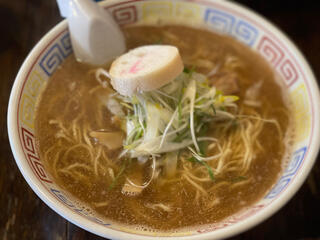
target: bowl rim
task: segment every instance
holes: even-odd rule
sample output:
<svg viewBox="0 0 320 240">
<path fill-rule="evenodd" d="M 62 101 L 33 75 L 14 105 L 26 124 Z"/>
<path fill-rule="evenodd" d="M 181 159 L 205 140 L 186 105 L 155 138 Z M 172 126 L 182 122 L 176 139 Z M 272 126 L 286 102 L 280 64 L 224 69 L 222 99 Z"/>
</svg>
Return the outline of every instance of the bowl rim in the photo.
<svg viewBox="0 0 320 240">
<path fill-rule="evenodd" d="M 19 110 L 18 102 L 21 97 L 21 91 L 26 81 L 25 80 L 39 57 L 42 51 L 62 33 L 66 31 L 67 27 L 67 21 L 63 20 L 49 31 L 34 47 L 28 55 L 20 68 L 13 85 L 10 96 L 8 107 L 7 119 L 9 140 L 14 157 L 20 171 L 33 191 L 53 210 L 66 219 L 76 225 L 88 231 L 100 236 L 115 239 L 168 239 L 204 239 L 213 238 L 217 239 L 229 237 L 239 234 L 255 226 L 271 216 L 288 202 L 298 190 L 304 182 L 315 162 L 319 150 L 320 142 L 319 127 L 320 129 L 320 121 L 320 112 L 319 108 L 313 108 L 313 114 L 312 133 L 314 133 L 313 141 L 308 143 L 308 148 L 309 155 L 306 154 L 304 162 L 299 171 L 292 180 L 285 190 L 285 194 L 281 194 L 269 204 L 260 211 L 242 221 L 239 222 L 225 228 L 194 235 L 180 236 L 154 236 L 142 235 L 122 231 L 103 226 L 77 214 L 54 197 L 50 193 L 40 180 L 35 177 L 26 160 L 20 142 L 19 130 L 17 126 Z M 311 107 L 320 102 L 319 88 L 310 66 L 300 51 L 286 35 L 268 20 L 252 10 L 235 2 L 231 2 L 215 0 L 185 0 L 185 1 L 199 4 L 210 5 L 214 4 L 223 8 L 227 8 L 229 12 L 235 12 L 242 15 L 246 14 L 246 19 L 250 20 L 254 19 L 258 25 L 263 24 L 268 31 L 272 35 L 276 37 L 290 49 L 294 56 L 303 68 L 301 71 L 306 76 Z M 103 6 L 110 6 L 127 3 L 145 1 L 143 0 L 131 0 L 127 1 L 111 0 L 107 2 L 102 2 Z"/>
</svg>

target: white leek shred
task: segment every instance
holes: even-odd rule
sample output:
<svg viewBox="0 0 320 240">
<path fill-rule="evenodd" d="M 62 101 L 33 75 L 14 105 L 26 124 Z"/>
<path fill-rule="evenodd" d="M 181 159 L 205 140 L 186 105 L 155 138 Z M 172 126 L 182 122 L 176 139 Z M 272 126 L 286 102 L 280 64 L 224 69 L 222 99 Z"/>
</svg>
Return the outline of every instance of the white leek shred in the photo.
<svg viewBox="0 0 320 240">
<path fill-rule="evenodd" d="M 169 177 L 173 177 L 176 172 L 177 166 L 178 156 L 178 152 L 176 151 L 172 152 L 168 152 L 165 157 L 164 162 L 164 168 L 165 174 Z"/>
<path fill-rule="evenodd" d="M 192 80 L 189 84 L 189 85 L 186 92 L 186 97 L 189 98 L 190 102 L 190 130 L 193 143 L 198 153 L 200 150 L 200 149 L 197 142 L 195 133 L 194 128 L 194 109 L 196 90 L 196 85 L 195 80 Z"/>
<path fill-rule="evenodd" d="M 160 112 L 156 105 L 150 102 L 147 102 L 146 105 L 146 131 L 143 137 L 144 141 L 144 142 L 149 141 L 156 138 L 158 136 L 160 128 Z"/>
</svg>

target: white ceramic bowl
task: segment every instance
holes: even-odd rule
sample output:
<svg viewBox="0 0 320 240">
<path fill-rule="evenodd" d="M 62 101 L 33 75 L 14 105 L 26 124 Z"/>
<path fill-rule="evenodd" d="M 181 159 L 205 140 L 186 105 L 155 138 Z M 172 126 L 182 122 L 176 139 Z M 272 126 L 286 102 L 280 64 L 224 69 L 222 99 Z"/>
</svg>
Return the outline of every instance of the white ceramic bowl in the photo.
<svg viewBox="0 0 320 240">
<path fill-rule="evenodd" d="M 249 229 L 267 218 L 277 211 L 290 199 L 303 183 L 314 163 L 319 147 L 319 126 L 320 122 L 319 101 L 319 91 L 313 74 L 309 66 L 299 51 L 287 37 L 266 20 L 249 10 L 234 3 L 222 1 L 199 0 L 171 1 L 114 1 L 110 0 L 103 4 L 121 26 L 139 23 L 146 24 L 155 23 L 160 19 L 167 23 L 180 22 L 197 26 L 205 26 L 213 31 L 233 36 L 261 54 L 282 77 L 295 109 L 296 137 L 292 156 L 287 167 L 276 184 L 266 196 L 254 205 L 218 223 L 213 224 L 190 231 L 171 234 L 150 234 L 140 233 L 116 224 L 111 224 L 94 216 L 89 212 L 85 211 L 69 194 L 60 189 L 48 175 L 41 162 L 35 145 L 34 126 L 34 119 L 35 107 L 41 88 L 55 70 L 72 51 L 66 20 L 59 24 L 41 39 L 28 56 L 22 66 L 17 76 L 11 93 L 8 112 L 8 128 L 11 147 L 18 166 L 29 185 L 44 202 L 63 217 L 82 228 L 101 236 L 119 239 L 149 239 L 161 236 L 161 240 L 167 237 L 178 239 L 216 239 L 229 237 Z"/>
</svg>

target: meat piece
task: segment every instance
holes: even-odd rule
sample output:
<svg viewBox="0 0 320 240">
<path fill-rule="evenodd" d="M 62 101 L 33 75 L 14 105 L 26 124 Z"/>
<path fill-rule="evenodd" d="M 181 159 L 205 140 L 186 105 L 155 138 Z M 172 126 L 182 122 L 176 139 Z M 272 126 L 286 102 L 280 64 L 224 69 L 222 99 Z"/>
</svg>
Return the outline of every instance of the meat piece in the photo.
<svg viewBox="0 0 320 240">
<path fill-rule="evenodd" d="M 261 80 L 252 85 L 246 90 L 244 100 L 244 104 L 245 104 L 252 107 L 261 107 L 262 103 L 259 99 L 259 96 L 261 92 L 261 88 L 263 84 L 263 81 Z"/>
<path fill-rule="evenodd" d="M 142 192 L 143 188 L 139 187 L 133 185 L 127 181 L 126 181 L 122 188 L 121 193 L 122 191 L 122 194 L 129 196 L 136 196 L 140 194 Z"/>
<path fill-rule="evenodd" d="M 238 78 L 236 74 L 234 73 L 219 73 L 214 75 L 210 78 L 210 79 L 213 86 L 214 86 L 219 90 L 223 92 L 223 94 L 228 95 L 237 93 L 240 89 L 239 90 Z"/>
<path fill-rule="evenodd" d="M 89 133 L 90 137 L 91 137 L 97 140 L 100 144 L 104 145 L 110 150 L 114 150 L 119 148 L 123 146 L 124 135 L 123 132 L 117 131 L 113 132 L 99 131 L 93 131 Z"/>
<path fill-rule="evenodd" d="M 136 196 L 140 194 L 143 191 L 144 187 L 145 186 L 142 186 L 143 177 L 142 172 L 142 168 L 138 169 L 135 169 L 135 171 L 128 174 L 126 181 L 121 190 L 122 194 L 129 196 Z"/>
</svg>

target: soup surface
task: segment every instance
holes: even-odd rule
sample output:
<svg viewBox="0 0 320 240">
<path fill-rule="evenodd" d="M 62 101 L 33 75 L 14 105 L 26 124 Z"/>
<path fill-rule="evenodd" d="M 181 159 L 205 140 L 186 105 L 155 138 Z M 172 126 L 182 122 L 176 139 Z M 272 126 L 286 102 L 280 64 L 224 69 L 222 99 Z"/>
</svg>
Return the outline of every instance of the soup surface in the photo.
<svg viewBox="0 0 320 240">
<path fill-rule="evenodd" d="M 261 199 L 272 186 L 282 170 L 284 158 L 289 150 L 290 111 L 284 91 L 276 81 L 274 73 L 262 58 L 245 46 L 233 39 L 202 30 L 179 26 L 135 26 L 124 29 L 128 48 L 151 44 L 170 44 L 178 47 L 185 65 L 191 69 L 208 76 L 210 82 L 223 91 L 239 96 L 237 118 L 229 122 L 227 131 L 219 131 L 221 123 L 210 125 L 206 134 L 218 138 L 224 151 L 219 160 L 226 171 L 218 172 L 219 162 L 206 162 L 214 171 L 214 179 L 208 177 L 207 167 L 182 158 L 177 162 L 177 171 L 169 177 L 162 171 L 163 167 L 158 161 L 156 174 L 149 186 L 136 195 L 124 194 L 122 190 L 127 176 L 132 176 L 136 172 L 142 172 L 142 179 L 146 182 L 150 177 L 151 163 L 139 164 L 135 158 L 129 161 L 117 157 L 122 149 L 110 150 L 90 136 L 90 132 L 95 130 L 112 131 L 120 130 L 119 125 L 106 106 L 110 92 L 101 86 L 96 79 L 94 68 L 76 61 L 73 55 L 66 59 L 49 80 L 38 104 L 36 119 L 36 133 L 40 155 L 46 167 L 58 185 L 86 204 L 98 214 L 111 221 L 147 229 L 167 231 L 185 227 L 193 227 L 218 221 Z M 246 171 L 241 170 L 235 162 L 237 158 L 245 158 L 251 153 L 251 162 Z M 252 144 L 252 152 L 244 151 L 246 144 Z M 192 176 L 187 170 L 194 171 Z"/>
</svg>

